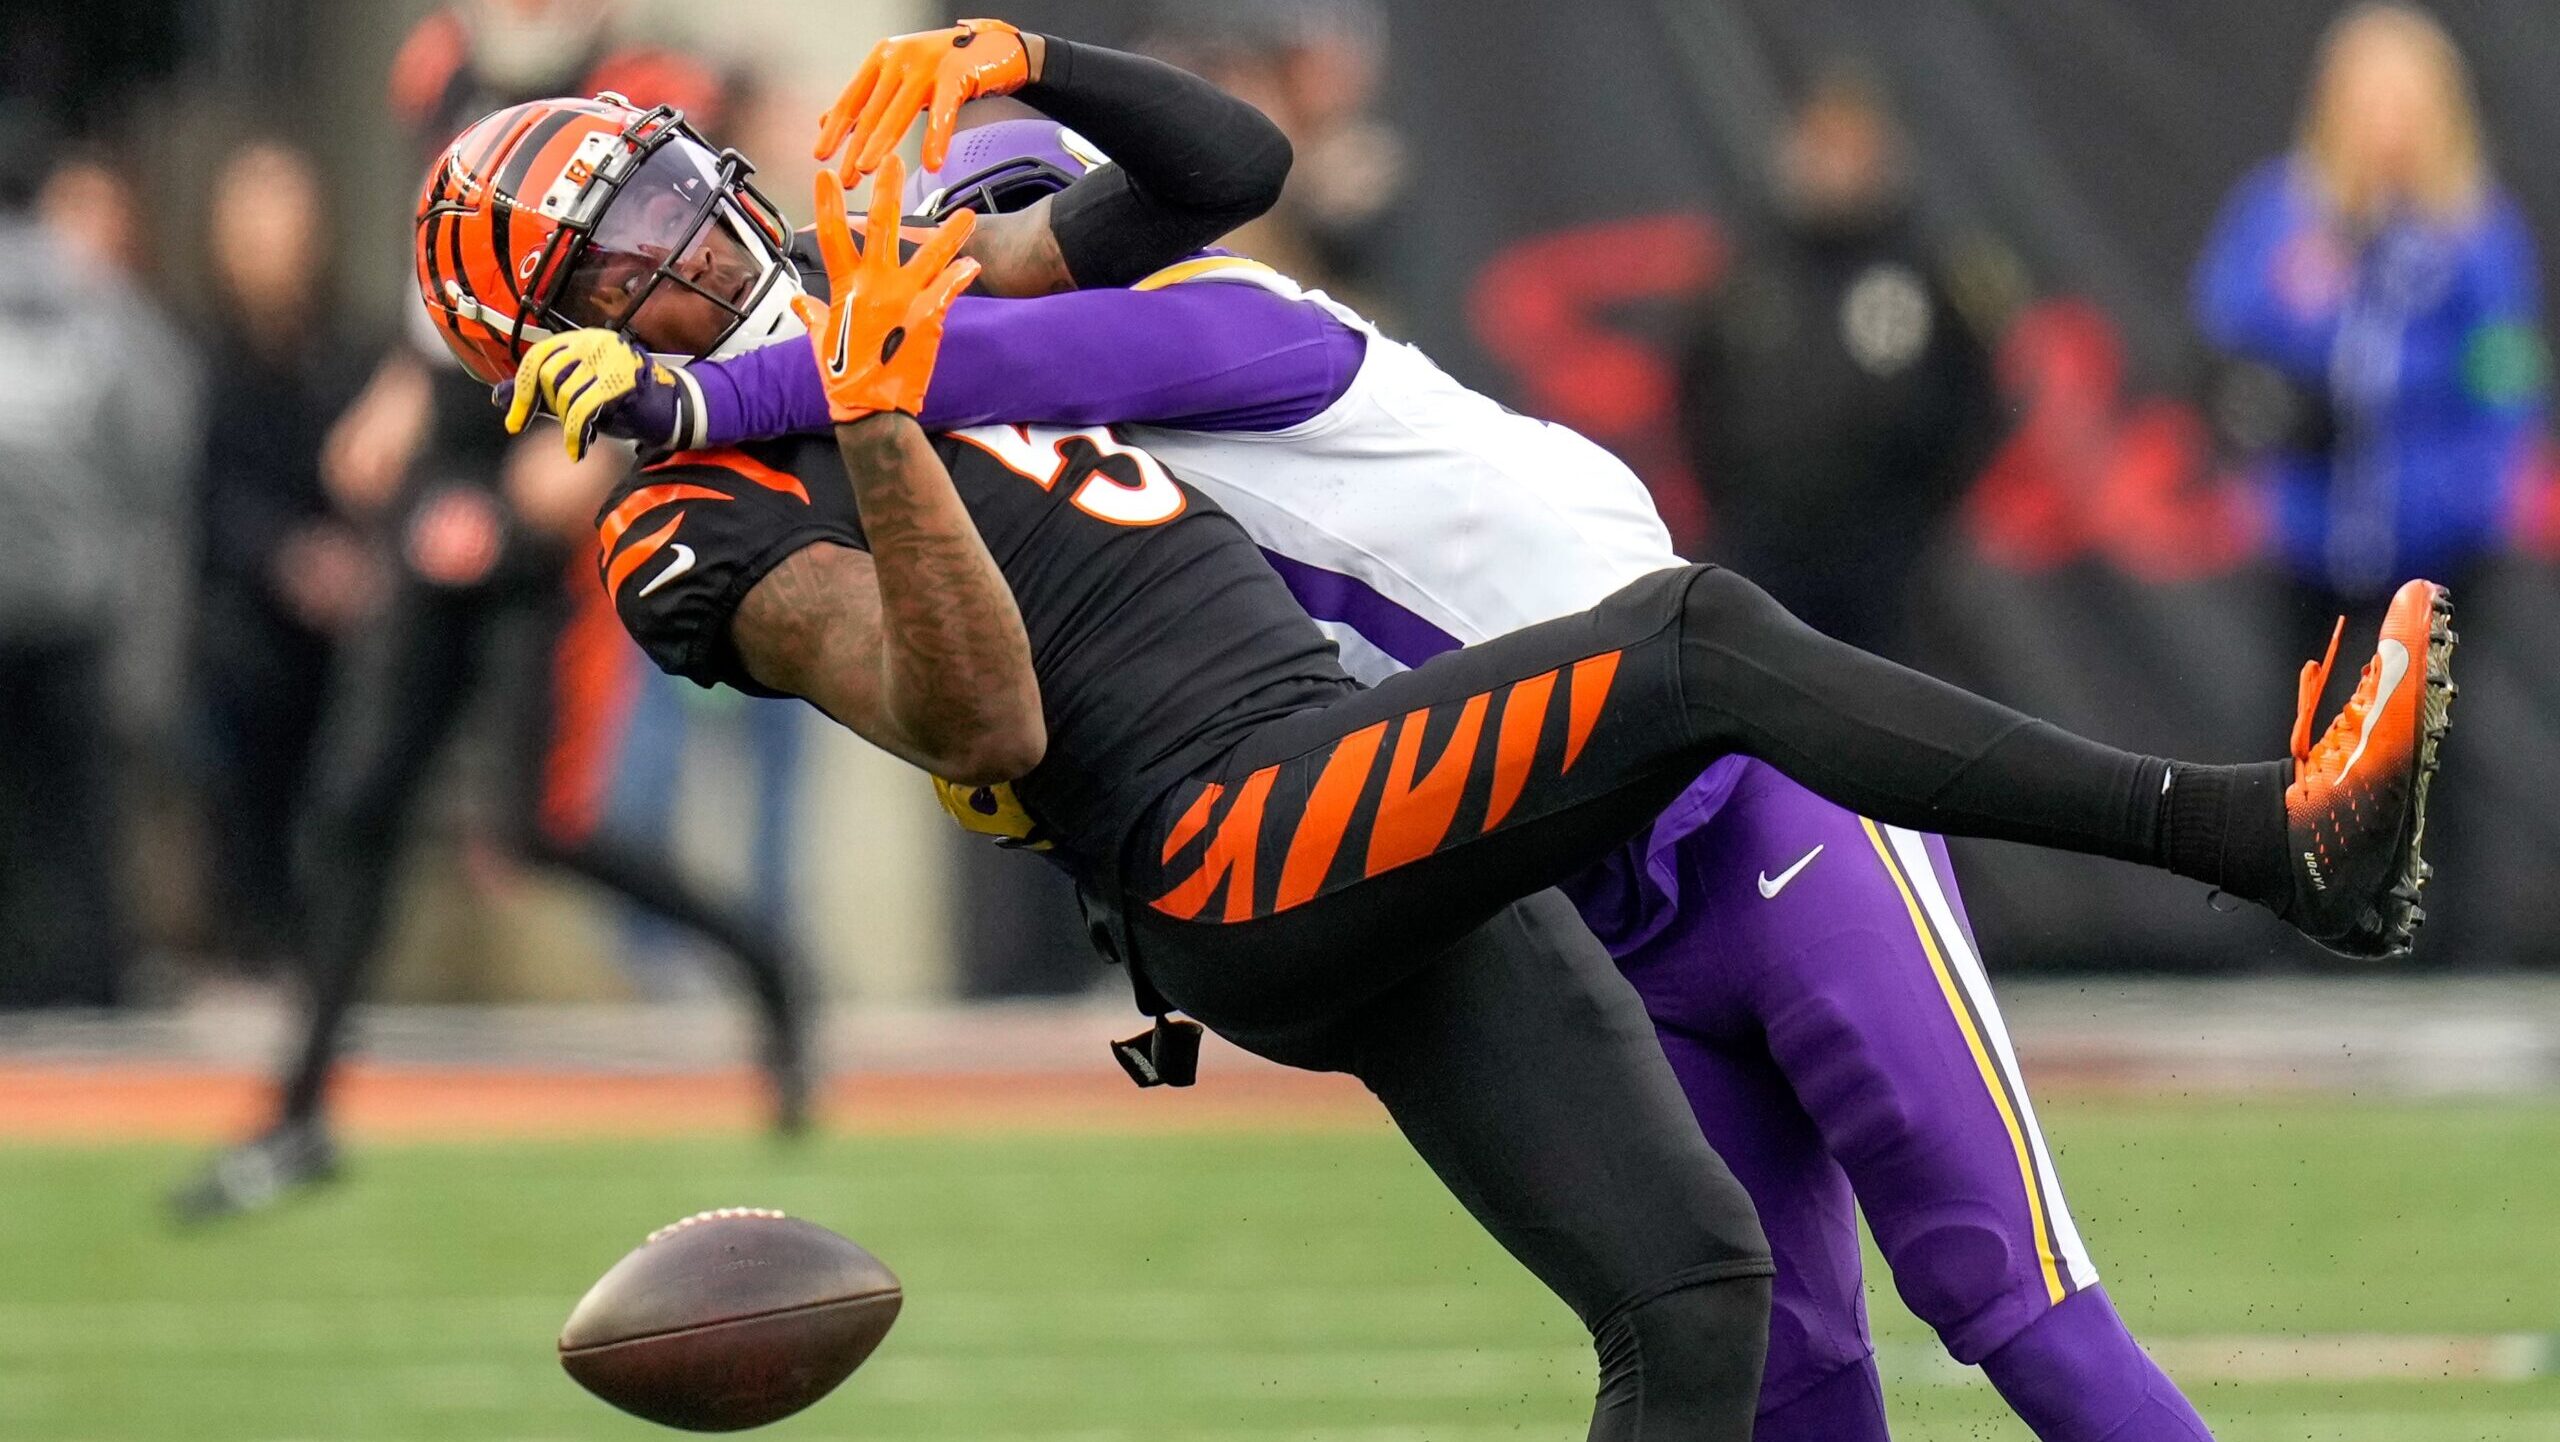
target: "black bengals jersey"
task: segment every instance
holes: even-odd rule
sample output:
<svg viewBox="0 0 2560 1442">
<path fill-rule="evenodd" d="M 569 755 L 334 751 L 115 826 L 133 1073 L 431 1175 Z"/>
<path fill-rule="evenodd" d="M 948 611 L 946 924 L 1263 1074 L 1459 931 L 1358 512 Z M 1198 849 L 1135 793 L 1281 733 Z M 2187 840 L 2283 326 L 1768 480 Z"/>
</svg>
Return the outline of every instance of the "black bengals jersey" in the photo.
<svg viewBox="0 0 2560 1442">
<path fill-rule="evenodd" d="M 1049 733 L 1045 761 L 1011 788 L 944 797 L 956 816 L 977 830 L 1036 830 L 1076 872 L 1113 887 L 1120 840 L 1152 798 L 1272 717 L 1328 702 L 1353 687 L 1324 638 L 1239 526 L 1213 502 L 1107 431 L 987 426 L 934 436 L 935 447 L 1015 598 L 1028 634 Z M 602 513 L 600 567 L 625 626 L 661 668 L 697 682 L 771 695 L 746 674 L 729 637 L 730 622 L 747 592 L 787 556 L 818 542 L 868 548 L 851 485 L 832 435 L 790 437 L 727 450 L 683 452 L 642 470 L 619 486 Z"/>
</svg>

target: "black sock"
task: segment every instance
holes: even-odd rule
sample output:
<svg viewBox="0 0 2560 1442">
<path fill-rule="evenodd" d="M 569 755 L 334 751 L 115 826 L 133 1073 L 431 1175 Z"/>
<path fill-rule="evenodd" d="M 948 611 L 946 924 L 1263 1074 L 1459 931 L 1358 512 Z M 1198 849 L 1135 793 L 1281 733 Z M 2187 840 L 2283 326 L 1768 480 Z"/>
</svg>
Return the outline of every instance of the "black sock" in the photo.
<svg viewBox="0 0 2560 1442">
<path fill-rule="evenodd" d="M 1836 804 L 1888 826 L 2017 842 L 2167 866 L 2163 780 L 2171 763 L 2089 740 L 1819 634 L 1733 572 L 1708 567 L 1689 582 L 1680 638 L 1681 687 L 1693 736 L 1720 749 L 1753 755 Z"/>
<path fill-rule="evenodd" d="M 2173 764 L 2159 805 L 2165 843 L 2164 864 L 2178 874 L 2203 881 L 2245 900 L 2267 902 L 2282 899 L 2291 889 L 2284 792 L 2290 778 L 2290 761 L 2225 766 Z"/>
</svg>

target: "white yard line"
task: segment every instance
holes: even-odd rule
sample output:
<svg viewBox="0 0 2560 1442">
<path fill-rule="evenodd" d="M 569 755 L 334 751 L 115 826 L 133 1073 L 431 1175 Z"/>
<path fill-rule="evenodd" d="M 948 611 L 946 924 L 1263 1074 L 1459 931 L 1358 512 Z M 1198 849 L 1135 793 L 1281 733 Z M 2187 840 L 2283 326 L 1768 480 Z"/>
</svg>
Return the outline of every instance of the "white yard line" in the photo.
<svg viewBox="0 0 2560 1442">
<path fill-rule="evenodd" d="M 2522 1382 L 2560 1374 L 2560 1336 L 2533 1333 L 2404 1335 L 2364 1333 L 2299 1335 L 2144 1336 L 2144 1346 L 2168 1373 L 2184 1382 L 2247 1383 L 2316 1383 L 2443 1381 Z M 1926 1342 L 1888 1342 L 1878 1347 L 1879 1364 L 1890 1380 L 1903 1385 L 1969 1385 L 1978 1374 Z"/>
</svg>

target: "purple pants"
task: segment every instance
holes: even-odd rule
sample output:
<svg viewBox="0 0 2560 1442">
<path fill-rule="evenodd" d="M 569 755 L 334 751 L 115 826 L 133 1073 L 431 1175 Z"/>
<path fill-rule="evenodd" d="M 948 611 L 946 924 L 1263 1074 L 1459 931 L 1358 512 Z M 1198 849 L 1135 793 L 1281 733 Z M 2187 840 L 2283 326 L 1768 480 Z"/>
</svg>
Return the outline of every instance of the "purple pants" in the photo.
<svg viewBox="0 0 2560 1442">
<path fill-rule="evenodd" d="M 1862 1288 L 1857 1213 L 1862 1206 L 1903 1298 L 1961 1362 L 1983 1362 L 2077 1294 L 2091 1294 L 2070 1315 L 2104 1318 L 2078 1333 L 2110 1333 L 2149 1370 L 2113 1316 L 2065 1207 L 1939 840 L 1875 825 L 1813 795 L 1757 761 L 1721 761 L 1642 839 L 1569 890 L 1641 994 L 1705 1133 L 1754 1198 L 1778 1265 L 1762 1403 L 1762 1442 L 1774 1442 L 1771 1419 L 1790 1412 L 1870 1411 L 1880 1437 L 1881 1401 L 1822 1394 L 1875 1391 Z M 2114 1342 L 2074 1338 L 2065 1351 L 2108 1350 Z"/>
</svg>

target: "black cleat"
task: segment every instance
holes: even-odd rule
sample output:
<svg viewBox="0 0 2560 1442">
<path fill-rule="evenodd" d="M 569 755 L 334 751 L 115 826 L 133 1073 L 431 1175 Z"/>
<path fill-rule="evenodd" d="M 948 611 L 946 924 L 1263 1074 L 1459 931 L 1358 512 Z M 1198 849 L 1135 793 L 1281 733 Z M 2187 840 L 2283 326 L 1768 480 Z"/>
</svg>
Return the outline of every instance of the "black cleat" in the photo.
<svg viewBox="0 0 2560 1442">
<path fill-rule="evenodd" d="M 813 1126 L 817 1088 L 816 1072 L 809 1059 L 807 1036 L 795 1033 L 786 1040 L 778 1038 L 768 1043 L 764 1063 L 771 1106 L 771 1129 L 777 1137 L 789 1140 L 804 1137 Z"/>
<path fill-rule="evenodd" d="M 338 1173 L 338 1148 L 323 1124 L 315 1120 L 283 1123 L 262 1135 L 221 1152 L 212 1159 L 201 1176 L 170 1196 L 170 1207 L 180 1225 L 196 1225 L 272 1207 L 297 1190 L 335 1181 Z"/>
</svg>

